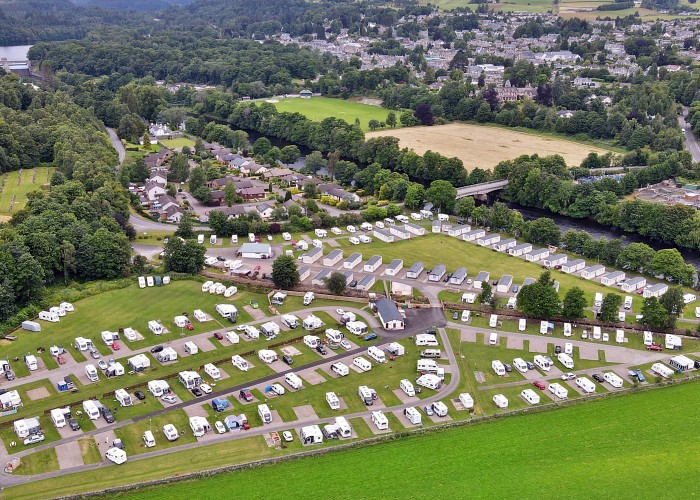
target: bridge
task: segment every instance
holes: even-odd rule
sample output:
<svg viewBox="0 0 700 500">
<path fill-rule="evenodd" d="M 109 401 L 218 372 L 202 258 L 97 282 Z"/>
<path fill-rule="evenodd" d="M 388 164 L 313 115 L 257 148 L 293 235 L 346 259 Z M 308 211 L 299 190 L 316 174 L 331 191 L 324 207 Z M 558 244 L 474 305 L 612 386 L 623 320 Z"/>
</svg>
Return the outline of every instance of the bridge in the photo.
<svg viewBox="0 0 700 500">
<path fill-rule="evenodd" d="M 493 181 L 471 185 L 458 188 L 456 198 L 460 198 L 470 196 L 486 195 L 486 194 L 503 189 L 509 182 L 506 178 L 501 180 Z"/>
</svg>

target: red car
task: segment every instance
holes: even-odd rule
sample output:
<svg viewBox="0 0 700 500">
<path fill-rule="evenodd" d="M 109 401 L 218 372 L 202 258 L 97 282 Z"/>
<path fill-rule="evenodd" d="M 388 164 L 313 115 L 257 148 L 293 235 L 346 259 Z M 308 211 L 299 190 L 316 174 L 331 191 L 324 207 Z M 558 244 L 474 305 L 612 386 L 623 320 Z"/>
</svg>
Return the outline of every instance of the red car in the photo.
<svg viewBox="0 0 700 500">
<path fill-rule="evenodd" d="M 216 332 L 215 334 L 214 332 L 214 337 L 218 340 L 223 340 L 223 338 L 224 338 L 222 334 L 218 332 Z"/>
<path fill-rule="evenodd" d="M 539 381 L 534 381 L 533 384 L 536 387 L 541 390 L 545 390 L 545 385 L 543 382 Z"/>
<path fill-rule="evenodd" d="M 661 351 L 663 350 L 662 346 L 656 344 L 653 344 L 646 346 L 646 349 L 652 351 Z"/>
<path fill-rule="evenodd" d="M 261 266 L 259 265 L 257 265 L 254 269 L 254 271 L 259 271 L 261 270 Z"/>
<path fill-rule="evenodd" d="M 187 329 L 191 331 L 192 330 L 194 330 L 194 328 L 192 324 L 193 323 L 188 323 L 187 325 Z"/>
<path fill-rule="evenodd" d="M 120 350 L 120 348 L 119 344 L 115 341 L 112 344 L 112 348 L 115 352 L 116 351 Z"/>
</svg>

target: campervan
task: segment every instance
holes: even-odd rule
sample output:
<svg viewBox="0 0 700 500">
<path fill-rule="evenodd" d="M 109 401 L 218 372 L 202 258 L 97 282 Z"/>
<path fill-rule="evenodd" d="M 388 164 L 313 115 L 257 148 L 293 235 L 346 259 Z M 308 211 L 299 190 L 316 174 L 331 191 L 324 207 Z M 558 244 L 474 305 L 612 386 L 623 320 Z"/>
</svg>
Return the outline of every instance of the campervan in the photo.
<svg viewBox="0 0 700 500">
<path fill-rule="evenodd" d="M 87 377 L 90 381 L 95 382 L 99 380 L 97 368 L 92 364 L 89 364 L 85 366 L 85 372 Z"/>
<path fill-rule="evenodd" d="M 285 381 L 292 389 L 297 390 L 301 388 L 303 384 L 301 378 L 297 375 L 294 373 L 289 373 L 285 375 L 284 379 Z"/>
<path fill-rule="evenodd" d="M 127 461 L 127 455 L 125 451 L 117 447 L 113 447 L 106 451 L 105 457 L 109 460 L 118 465 L 123 463 Z"/>
<path fill-rule="evenodd" d="M 293 329 L 297 328 L 299 323 L 297 317 L 293 315 L 289 314 L 284 314 L 286 315 L 282 315 L 281 320 L 283 324 L 292 329 Z"/>
<path fill-rule="evenodd" d="M 341 342 L 344 336 L 343 335 L 340 331 L 331 328 L 327 328 L 325 332 L 326 337 L 327 337 L 330 342 L 339 343 Z"/>
<path fill-rule="evenodd" d="M 489 336 L 489 345 L 497 345 L 498 341 L 498 334 L 495 332 L 491 332 Z"/>
<path fill-rule="evenodd" d="M 360 356 L 353 359 L 353 364 L 359 368 L 363 371 L 370 371 L 372 368 L 372 364 L 366 359 Z"/>
<path fill-rule="evenodd" d="M 438 390 L 442 384 L 442 380 L 439 376 L 431 374 L 425 374 L 416 379 L 416 384 L 419 386 L 434 390 Z"/>
<path fill-rule="evenodd" d="M 146 430 L 143 435 L 143 439 L 145 447 L 150 448 L 150 447 L 154 447 L 156 444 L 155 439 L 151 430 Z"/>
<path fill-rule="evenodd" d="M 37 358 L 33 355 L 25 355 L 24 359 L 27 367 L 30 371 L 35 371 L 38 369 L 38 365 Z"/>
<path fill-rule="evenodd" d="M 370 346 L 367 351 L 368 356 L 378 363 L 386 363 L 387 361 L 386 356 L 383 350 L 374 346 Z"/>
<path fill-rule="evenodd" d="M 368 406 L 373 405 L 373 402 L 378 399 L 376 391 L 366 386 L 358 386 L 358 394 L 365 405 Z"/>
<path fill-rule="evenodd" d="M 469 310 L 464 310 L 461 315 L 461 321 L 464 322 L 469 322 L 471 315 L 471 311 Z"/>
<path fill-rule="evenodd" d="M 410 397 L 414 397 L 415 395 L 415 389 L 413 383 L 412 383 L 407 379 L 402 379 L 400 382 L 400 388 L 406 395 Z"/>
<path fill-rule="evenodd" d="M 420 413 L 417 409 L 413 407 L 408 408 L 404 409 L 404 414 L 409 421 L 414 425 L 421 425 L 422 421 L 422 418 Z"/>
<path fill-rule="evenodd" d="M 272 422 L 272 415 L 267 404 L 261 404 L 259 405 L 258 406 L 258 413 L 263 423 L 264 424 L 268 424 Z"/>
</svg>

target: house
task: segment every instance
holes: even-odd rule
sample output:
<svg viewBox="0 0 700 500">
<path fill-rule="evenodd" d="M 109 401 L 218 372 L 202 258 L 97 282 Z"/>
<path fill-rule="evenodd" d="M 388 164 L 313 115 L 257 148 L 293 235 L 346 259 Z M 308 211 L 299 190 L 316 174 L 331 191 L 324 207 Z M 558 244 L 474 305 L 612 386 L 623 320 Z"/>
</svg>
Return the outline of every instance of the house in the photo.
<svg viewBox="0 0 700 500">
<path fill-rule="evenodd" d="M 356 288 L 360 290 L 366 291 L 370 289 L 376 281 L 376 277 L 372 274 L 368 274 L 361 278 L 357 284 Z"/>
<path fill-rule="evenodd" d="M 513 283 L 513 275 L 503 275 L 498 282 L 495 290 L 499 293 L 508 293 Z"/>
<path fill-rule="evenodd" d="M 645 288 L 643 294 L 643 298 L 657 297 L 657 298 L 661 296 L 667 292 L 669 288 L 667 284 L 663 283 L 659 283 L 652 285 Z"/>
<path fill-rule="evenodd" d="M 590 280 L 596 277 L 600 276 L 605 273 L 605 267 L 602 265 L 595 265 L 584 268 L 581 272 L 581 276 L 582 278 Z"/>
<path fill-rule="evenodd" d="M 242 215 L 245 215 L 246 213 L 245 207 L 240 205 L 234 205 L 230 207 L 220 207 L 215 210 L 223 213 L 227 215 L 228 219 L 232 219 L 237 218 Z"/>
<path fill-rule="evenodd" d="M 640 277 L 635 277 L 621 283 L 620 286 L 621 290 L 625 292 L 633 292 L 637 290 L 646 286 L 647 282 L 646 278 Z"/>
<path fill-rule="evenodd" d="M 312 264 L 320 259 L 323 255 L 323 249 L 319 247 L 313 247 L 311 250 L 302 256 L 302 262 L 305 264 Z"/>
<path fill-rule="evenodd" d="M 389 232 L 397 238 L 402 239 L 408 239 L 411 237 L 411 233 L 406 229 L 405 228 L 394 225 L 388 227 Z"/>
<path fill-rule="evenodd" d="M 384 229 L 376 228 L 373 231 L 373 235 L 378 239 L 386 243 L 390 243 L 394 242 L 395 236 L 391 232 Z"/>
<path fill-rule="evenodd" d="M 165 195 L 166 191 L 165 186 L 151 181 L 147 181 L 144 187 L 144 191 L 146 195 L 150 201 L 155 201 L 161 196 Z"/>
<path fill-rule="evenodd" d="M 358 265 L 362 260 L 362 254 L 356 252 L 352 254 L 343 262 L 343 268 L 348 269 L 352 269 Z"/>
<path fill-rule="evenodd" d="M 378 316 L 385 330 L 403 330 L 405 326 L 404 320 L 396 305 L 393 300 L 386 298 L 380 298 L 375 302 Z"/>
<path fill-rule="evenodd" d="M 343 251 L 340 249 L 335 249 L 323 258 L 323 266 L 335 266 L 343 257 Z"/>
<path fill-rule="evenodd" d="M 327 269 L 323 269 L 325 270 L 322 270 L 313 277 L 312 281 L 312 285 L 320 286 L 324 286 L 325 284 L 325 280 L 330 276 L 331 272 L 331 270 Z"/>
<path fill-rule="evenodd" d="M 417 279 L 419 275 L 423 272 L 424 268 L 424 263 L 419 261 L 420 262 L 416 262 L 407 270 L 406 274 L 406 278 Z"/>
<path fill-rule="evenodd" d="M 484 283 L 488 282 L 490 277 L 490 273 L 488 272 L 482 271 L 477 274 L 473 281 L 473 287 L 477 289 L 481 289 Z"/>
<path fill-rule="evenodd" d="M 265 165 L 261 165 L 252 160 L 244 163 L 239 167 L 240 173 L 248 175 L 262 175 L 270 170 L 269 166 Z"/>
<path fill-rule="evenodd" d="M 298 271 L 299 273 L 300 281 L 303 281 L 307 279 L 310 275 L 311 271 L 309 267 L 300 267 Z"/>
<path fill-rule="evenodd" d="M 240 189 L 239 196 L 247 200 L 262 199 L 266 197 L 266 193 L 264 189 L 260 187 L 252 187 L 248 188 Z"/>
<path fill-rule="evenodd" d="M 543 259 L 548 257 L 550 253 L 548 249 L 542 248 L 537 248 L 539 249 L 534 249 L 530 252 L 526 254 L 526 260 L 529 262 L 536 262 Z"/>
<path fill-rule="evenodd" d="M 221 190 L 226 186 L 228 182 L 234 182 L 235 178 L 232 176 L 225 176 L 227 177 L 219 178 L 215 179 L 207 183 L 208 187 L 209 187 L 213 190 Z M 251 185 L 252 188 L 252 182 Z"/>
<path fill-rule="evenodd" d="M 293 175 L 293 171 L 288 168 L 281 168 L 275 167 L 263 173 L 263 178 L 267 180 L 274 178 L 282 178 L 288 176 Z"/>
<path fill-rule="evenodd" d="M 562 264 L 561 272 L 569 274 L 583 270 L 585 268 L 586 264 L 585 260 L 581 259 L 575 259 Z"/>
<path fill-rule="evenodd" d="M 449 280 L 449 284 L 460 285 L 463 283 L 467 276 L 467 269 L 463 267 L 460 267 L 453 272 Z"/>
<path fill-rule="evenodd" d="M 543 265 L 547 268 L 555 268 L 556 266 L 560 266 L 567 262 L 568 258 L 567 254 L 555 254 L 543 259 Z"/>
<path fill-rule="evenodd" d="M 512 256 L 518 257 L 528 253 L 532 250 L 532 245 L 528 243 L 519 244 L 508 248 L 508 254 Z"/>
<path fill-rule="evenodd" d="M 272 207 L 266 203 L 261 203 L 263 204 L 256 205 L 256 210 L 257 212 L 260 216 L 262 220 L 266 220 L 272 217 L 274 211 L 273 207 Z"/>
<path fill-rule="evenodd" d="M 517 245 L 517 241 L 513 238 L 508 238 L 510 239 L 501 240 L 493 245 L 493 249 L 499 252 L 505 252 L 510 249 Z"/>
<path fill-rule="evenodd" d="M 236 192 L 240 195 L 241 191 L 244 189 L 252 188 L 255 187 L 255 186 L 251 180 L 247 179 L 242 179 L 240 180 L 236 180 L 235 179 L 234 184 L 236 188 Z"/>
<path fill-rule="evenodd" d="M 391 276 L 396 276 L 403 267 L 403 260 L 399 259 L 393 259 L 387 266 L 385 270 L 385 274 Z"/>
<path fill-rule="evenodd" d="M 470 231 L 471 231 L 471 226 L 467 225 L 457 225 L 447 230 L 447 234 L 450 236 L 455 237 L 462 237 L 462 235 Z"/>
<path fill-rule="evenodd" d="M 175 224 L 179 223 L 184 215 L 184 211 L 178 206 L 174 206 L 170 205 L 165 209 L 160 211 L 160 215 L 161 219 L 171 223 L 175 223 Z"/>
<path fill-rule="evenodd" d="M 292 200 L 287 200 L 281 205 L 284 207 L 285 211 L 289 212 L 291 207 L 296 206 L 294 207 L 298 207 L 302 215 L 306 215 L 306 208 L 300 205 L 294 201 Z"/>
<path fill-rule="evenodd" d="M 414 235 L 421 236 L 426 234 L 426 230 L 422 227 L 415 224 L 410 223 L 406 223 L 404 226 L 406 230 L 410 233 Z"/>
<path fill-rule="evenodd" d="M 440 220 L 436 220 L 431 223 L 431 231 L 433 234 L 437 234 L 441 233 L 442 229 L 442 223 Z"/>
<path fill-rule="evenodd" d="M 374 273 L 382 264 L 382 256 L 376 255 L 368 260 L 364 265 L 363 268 L 365 272 Z"/>
<path fill-rule="evenodd" d="M 152 173 L 149 179 L 147 179 L 147 183 L 149 181 L 162 186 L 165 187 L 167 186 L 167 174 L 163 172 L 159 172 L 157 171 Z"/>
<path fill-rule="evenodd" d="M 500 240 L 500 235 L 491 233 L 493 234 L 486 234 L 481 237 L 477 239 L 477 244 L 480 246 L 489 246 L 499 242 Z"/>
<path fill-rule="evenodd" d="M 466 232 L 462 234 L 462 239 L 465 241 L 471 242 L 476 241 L 480 238 L 482 238 L 486 233 L 484 229 L 474 229 L 474 230 Z"/>
<path fill-rule="evenodd" d="M 337 184 L 329 183 L 322 183 L 317 186 L 319 193 L 323 196 L 327 196 L 338 201 L 359 202 L 360 198 L 357 194 L 348 192 Z"/>
<path fill-rule="evenodd" d="M 237 253 L 237 255 L 246 258 L 255 258 L 262 259 L 271 258 L 273 254 L 272 252 L 271 245 L 264 243 L 251 243 L 247 242 L 242 244 Z"/>
<path fill-rule="evenodd" d="M 301 174 L 295 173 L 291 173 L 293 174 L 283 176 L 279 178 L 286 186 L 291 187 L 295 187 L 300 188 L 307 181 L 307 177 Z"/>
<path fill-rule="evenodd" d="M 428 274 L 429 281 L 439 282 L 445 274 L 446 270 L 446 266 L 441 264 L 437 264 Z"/>
<path fill-rule="evenodd" d="M 609 286 L 613 286 L 624 280 L 626 275 L 623 271 L 614 271 L 609 273 L 602 276 L 600 280 L 601 284 Z"/>
</svg>

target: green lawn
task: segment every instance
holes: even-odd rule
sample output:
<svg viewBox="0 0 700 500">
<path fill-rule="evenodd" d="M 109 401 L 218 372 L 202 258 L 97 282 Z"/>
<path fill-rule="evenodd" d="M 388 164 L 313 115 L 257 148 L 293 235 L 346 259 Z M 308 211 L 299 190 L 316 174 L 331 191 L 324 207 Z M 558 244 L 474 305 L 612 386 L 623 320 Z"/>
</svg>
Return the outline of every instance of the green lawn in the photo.
<svg viewBox="0 0 700 500">
<path fill-rule="evenodd" d="M 115 434 L 126 444 L 126 450 L 129 455 L 135 455 L 151 451 L 159 450 L 196 442 L 198 441 L 193 435 L 189 426 L 189 419 L 186 413 L 182 410 L 176 410 L 147 419 L 116 429 Z M 171 442 L 166 439 L 162 432 L 162 427 L 167 424 L 171 424 L 175 426 L 181 434 L 179 439 Z M 152 448 L 146 448 L 142 437 L 145 431 L 151 429 L 156 442 L 156 446 Z"/>
<path fill-rule="evenodd" d="M 102 456 L 95 440 L 92 436 L 90 436 L 78 440 L 84 464 L 89 464 L 98 463 L 102 461 Z"/>
<path fill-rule="evenodd" d="M 372 485 L 371 496 L 377 498 L 416 498 L 427 484 L 417 468 L 424 463 L 439 464 L 440 495 L 459 498 L 468 495 L 479 498 L 514 496 L 530 498 L 549 495 L 561 487 L 562 476 L 567 478 L 566 488 L 589 498 L 625 498 L 684 495 L 695 486 L 697 475 L 695 464 L 700 458 L 700 437 L 692 424 L 700 415 L 695 401 L 700 393 L 700 383 L 690 383 L 681 385 L 571 406 L 559 410 L 500 419 L 487 424 L 454 428 L 429 435 L 406 438 L 377 446 L 356 449 L 268 466 L 140 490 L 123 496 L 128 498 L 189 499 L 196 490 L 201 497 L 215 496 L 235 484 L 236 494 L 242 497 L 257 497 L 263 484 L 268 499 L 302 495 L 306 498 L 343 498 L 368 496 L 367 484 Z M 28 498 L 40 491 L 45 495 L 54 495 L 69 490 L 96 490 L 108 484 L 140 480 L 146 477 L 169 476 L 182 469 L 183 460 L 176 457 L 158 457 L 140 465 L 128 463 L 119 468 L 109 467 L 91 484 L 70 488 L 68 483 L 83 484 L 73 475 L 4 490 L 8 498 Z M 197 460 L 210 448 L 209 467 L 219 463 L 221 446 L 231 446 L 229 462 L 239 462 L 241 442 L 192 450 L 193 468 L 198 469 L 203 465 Z M 672 408 L 676 417 L 651 430 L 646 423 L 657 421 L 660 408 Z M 322 474 L 333 469 L 333 479 L 320 488 L 309 488 L 308 478 Z M 357 464 L 383 464 L 379 467 L 363 467 L 363 481 L 357 481 Z M 165 467 L 161 474 L 146 472 L 160 466 Z M 390 477 L 401 477 L 402 481 L 386 481 Z"/>
<path fill-rule="evenodd" d="M 314 97 L 310 99 L 293 98 L 281 99 L 273 104 L 281 112 L 300 113 L 313 121 L 321 121 L 326 118 L 333 117 L 341 119 L 351 124 L 355 124 L 355 118 L 359 119 L 362 130 L 369 130 L 369 121 L 374 119 L 380 122 L 385 122 L 389 111 L 378 106 L 363 104 L 355 101 L 321 97 Z"/>
<path fill-rule="evenodd" d="M 181 148 L 188 145 L 192 149 L 194 149 L 195 142 L 187 137 L 178 137 L 180 138 L 168 139 L 160 139 L 159 142 L 169 149 Z"/>
<path fill-rule="evenodd" d="M 26 456 L 21 459 L 21 465 L 14 474 L 20 475 L 32 475 L 59 470 L 59 465 L 57 455 L 54 447 L 36 452 Z"/>
<path fill-rule="evenodd" d="M 5 183 L 0 194 L 0 214 L 10 215 L 22 209 L 26 204 L 28 193 L 38 189 L 43 185 L 48 185 L 52 174 L 55 169 L 46 167 L 31 169 L 22 169 L 20 181 L 20 171 L 13 171 L 0 175 L 0 182 L 5 178 Z M 14 194 L 15 200 L 10 212 L 10 207 Z"/>
</svg>

